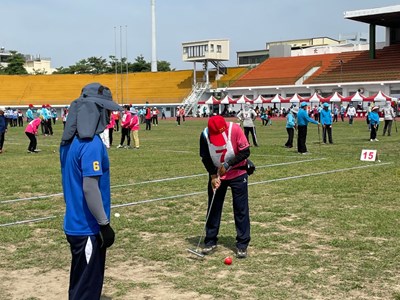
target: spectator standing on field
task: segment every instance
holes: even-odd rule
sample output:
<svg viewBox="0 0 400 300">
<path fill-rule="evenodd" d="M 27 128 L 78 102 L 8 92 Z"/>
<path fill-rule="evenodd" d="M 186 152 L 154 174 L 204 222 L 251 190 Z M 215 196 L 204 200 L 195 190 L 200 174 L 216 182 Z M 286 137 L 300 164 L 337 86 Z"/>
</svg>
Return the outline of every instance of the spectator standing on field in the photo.
<svg viewBox="0 0 400 300">
<path fill-rule="evenodd" d="M 338 118 L 339 110 L 336 104 L 334 105 L 333 116 L 333 122 L 338 122 Z"/>
<path fill-rule="evenodd" d="M 344 118 L 346 109 L 343 104 L 341 104 L 340 109 L 340 113 L 341 121 L 344 122 Z"/>
<path fill-rule="evenodd" d="M 124 106 L 124 112 L 121 121 L 121 137 L 120 144 L 116 147 L 119 148 L 124 148 L 125 138 L 127 139 L 127 145 L 125 148 L 130 148 L 131 147 L 130 144 L 131 141 L 130 136 L 130 124 L 131 116 L 129 104 Z"/>
<path fill-rule="evenodd" d="M 67 122 L 68 112 L 68 108 L 70 107 L 66 106 L 65 106 L 62 111 L 62 116 L 63 128 L 65 128 L 66 120 Z"/>
<path fill-rule="evenodd" d="M 163 107 L 161 108 L 161 112 L 162 116 L 161 119 L 166 119 L 165 110 L 165 108 Z"/>
<path fill-rule="evenodd" d="M 287 148 L 292 148 L 293 146 L 294 131 L 297 130 L 296 119 L 298 111 L 298 107 L 294 107 L 290 109 L 289 112 L 286 117 L 286 130 L 288 134 L 288 139 L 284 146 Z"/>
<path fill-rule="evenodd" d="M 118 111 L 113 111 L 114 118 L 115 122 L 115 128 L 118 133 L 119 131 L 120 115 L 120 113 L 122 112 Z"/>
<path fill-rule="evenodd" d="M 21 110 L 19 108 L 18 111 L 18 127 L 23 127 L 23 122 L 24 124 L 23 120 L 24 116 Z"/>
<path fill-rule="evenodd" d="M 121 107 L 112 101 L 111 93 L 109 89 L 97 83 L 93 83 L 83 87 L 81 97 L 71 103 L 69 115 L 63 135 L 60 147 L 60 157 L 63 193 L 65 202 L 65 211 L 63 228 L 70 247 L 71 258 L 70 276 L 68 294 L 70 300 L 83 300 L 100 299 L 103 285 L 107 249 L 114 243 L 115 234 L 110 224 L 111 203 L 110 182 L 110 165 L 107 151 L 99 136 L 109 123 L 112 111 L 118 111 Z"/>
<path fill-rule="evenodd" d="M 179 105 L 176 110 L 176 116 L 177 126 L 180 126 L 181 116 L 181 111 Z"/>
<path fill-rule="evenodd" d="M 374 106 L 373 108 L 372 106 L 371 112 L 369 115 L 369 119 L 371 128 L 370 135 L 370 141 L 380 141 L 376 138 L 379 125 L 380 121 L 379 120 L 379 116 L 378 114 L 379 108 L 378 106 Z"/>
<path fill-rule="evenodd" d="M 159 109 L 158 111 L 157 107 L 154 107 L 152 111 L 152 124 L 156 126 L 158 126 L 158 119 Z"/>
<path fill-rule="evenodd" d="M 307 103 L 305 102 L 301 102 L 299 111 L 297 117 L 298 138 L 297 143 L 298 153 L 302 154 L 306 154 L 308 153 L 306 145 L 307 131 L 307 127 L 309 122 L 316 124 L 319 126 L 319 123 L 310 117 L 308 116 L 307 109 Z"/>
<path fill-rule="evenodd" d="M 34 118 L 33 111 L 33 105 L 31 104 L 30 103 L 28 109 L 26 113 L 27 123 L 31 122 Z"/>
<path fill-rule="evenodd" d="M 5 139 L 5 134 L 7 131 L 7 124 L 8 126 L 6 119 L 4 115 L 4 111 L 2 110 L 0 110 L 0 155 L 3 151 L 3 147 Z"/>
<path fill-rule="evenodd" d="M 323 107 L 323 108 L 320 113 L 320 120 L 323 130 L 323 143 L 326 144 L 327 142 L 327 136 L 328 134 L 328 139 L 330 144 L 333 144 L 332 135 L 332 116 L 331 111 L 329 108 L 329 104 L 324 102 Z"/>
<path fill-rule="evenodd" d="M 145 112 L 145 117 L 146 129 L 144 130 L 149 130 L 150 132 L 151 128 L 152 115 L 152 111 L 150 107 L 146 107 Z"/>
<path fill-rule="evenodd" d="M 240 121 L 244 123 L 243 124 L 244 133 L 249 143 L 249 133 L 251 133 L 254 147 L 258 147 L 258 144 L 256 134 L 256 129 L 254 123 L 255 118 L 256 119 L 257 115 L 255 111 L 251 108 L 250 104 L 246 103 L 244 106 L 244 109 L 239 112 L 237 116 Z"/>
<path fill-rule="evenodd" d="M 349 124 L 351 125 L 353 124 L 353 120 L 356 114 L 356 110 L 352 103 L 350 103 L 348 108 L 347 111 L 347 115 L 349 119 Z"/>
<path fill-rule="evenodd" d="M 247 258 L 247 248 L 250 241 L 250 224 L 248 198 L 248 173 L 243 169 L 247 164 L 247 159 L 250 154 L 250 146 L 239 125 L 232 122 L 227 123 L 222 116 L 217 115 L 210 117 L 207 128 L 205 128 L 200 137 L 200 155 L 204 166 L 208 172 L 209 176 L 208 185 L 208 206 L 207 215 L 209 216 L 206 225 L 206 232 L 204 242 L 205 246 L 202 250 L 202 254 L 210 254 L 216 249 L 223 205 L 228 186 L 231 189 L 233 201 L 233 207 L 236 231 L 236 252 L 238 258 Z"/>
<path fill-rule="evenodd" d="M 139 141 L 139 135 L 140 123 L 138 115 L 136 110 L 132 111 L 132 116 L 131 120 L 130 127 L 132 133 L 133 141 L 133 145 L 134 149 L 139 149 L 140 146 Z"/>
<path fill-rule="evenodd" d="M 384 123 L 383 136 L 385 136 L 387 130 L 388 136 L 392 135 L 391 134 L 391 131 L 393 120 L 395 120 L 395 115 L 393 107 L 391 106 L 391 102 L 389 101 L 387 101 L 385 106 L 383 109 L 384 119 Z"/>
</svg>

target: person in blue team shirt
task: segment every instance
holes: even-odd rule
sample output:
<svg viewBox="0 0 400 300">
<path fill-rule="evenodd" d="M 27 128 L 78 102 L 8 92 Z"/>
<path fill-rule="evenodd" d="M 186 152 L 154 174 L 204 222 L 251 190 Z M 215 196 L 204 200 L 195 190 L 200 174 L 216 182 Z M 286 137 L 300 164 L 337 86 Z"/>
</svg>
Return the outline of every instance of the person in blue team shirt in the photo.
<svg viewBox="0 0 400 300">
<path fill-rule="evenodd" d="M 66 205 L 63 228 L 70 246 L 72 258 L 70 274 L 69 295 L 70 300 L 100 299 L 104 278 L 106 254 L 106 249 L 114 243 L 115 234 L 110 225 L 111 198 L 110 189 L 110 168 L 107 150 L 99 135 L 109 123 L 111 112 L 121 110 L 120 106 L 113 101 L 110 90 L 98 83 L 93 83 L 84 87 L 80 97 L 71 103 L 68 117 L 60 146 L 60 156 L 63 192 Z"/>
<path fill-rule="evenodd" d="M 33 105 L 31 104 L 29 104 L 29 107 L 27 111 L 26 112 L 27 123 L 31 122 L 34 118 L 33 111 Z"/>
<path fill-rule="evenodd" d="M 286 148 L 292 148 L 293 146 L 294 131 L 295 131 L 297 127 L 296 122 L 296 117 L 298 113 L 298 107 L 294 107 L 290 109 L 289 112 L 286 117 L 287 122 L 286 123 L 286 130 L 288 134 L 288 139 L 285 145 Z"/>
<path fill-rule="evenodd" d="M 307 154 L 306 140 L 307 136 L 307 127 L 309 122 L 316 124 L 319 126 L 319 122 L 315 121 L 315 120 L 308 116 L 307 107 L 308 106 L 306 102 L 301 102 L 299 111 L 297 117 L 298 138 L 297 142 L 298 152 L 301 154 Z"/>
<path fill-rule="evenodd" d="M 323 143 L 326 144 L 327 142 L 327 136 L 328 134 L 328 139 L 330 144 L 333 144 L 332 135 L 332 116 L 330 108 L 329 110 L 329 105 L 328 103 L 324 103 L 320 115 L 320 121 L 323 128 Z"/>
<path fill-rule="evenodd" d="M 376 138 L 379 125 L 380 121 L 379 120 L 379 113 L 378 115 L 379 108 L 378 106 L 373 106 L 369 115 L 370 129 L 371 127 L 370 134 L 370 141 L 378 141 L 378 139 Z"/>
</svg>

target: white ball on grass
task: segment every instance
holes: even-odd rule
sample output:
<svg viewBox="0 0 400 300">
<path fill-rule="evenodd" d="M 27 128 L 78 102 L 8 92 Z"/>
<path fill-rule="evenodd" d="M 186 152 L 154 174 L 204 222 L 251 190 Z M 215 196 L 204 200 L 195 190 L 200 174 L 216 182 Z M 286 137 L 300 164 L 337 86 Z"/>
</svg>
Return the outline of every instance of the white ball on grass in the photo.
<svg viewBox="0 0 400 300">
<path fill-rule="evenodd" d="M 120 214 L 119 213 L 115 213 L 114 216 L 118 218 L 120 217 Z"/>
</svg>

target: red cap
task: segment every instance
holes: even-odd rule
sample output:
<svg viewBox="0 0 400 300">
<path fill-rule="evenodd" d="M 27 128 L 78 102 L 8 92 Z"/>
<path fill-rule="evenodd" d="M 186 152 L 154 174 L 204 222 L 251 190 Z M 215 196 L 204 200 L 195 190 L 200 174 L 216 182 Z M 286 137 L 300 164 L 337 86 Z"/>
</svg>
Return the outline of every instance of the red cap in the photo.
<svg viewBox="0 0 400 300">
<path fill-rule="evenodd" d="M 227 131 L 227 124 L 225 120 L 222 116 L 216 115 L 218 116 L 213 116 L 209 119 L 208 124 L 208 132 L 210 141 L 213 145 L 218 146 L 222 146 L 226 144 L 225 138 L 223 137 L 222 133 Z"/>
<path fill-rule="evenodd" d="M 33 107 L 33 105 L 31 104 L 29 104 L 29 107 Z"/>
</svg>

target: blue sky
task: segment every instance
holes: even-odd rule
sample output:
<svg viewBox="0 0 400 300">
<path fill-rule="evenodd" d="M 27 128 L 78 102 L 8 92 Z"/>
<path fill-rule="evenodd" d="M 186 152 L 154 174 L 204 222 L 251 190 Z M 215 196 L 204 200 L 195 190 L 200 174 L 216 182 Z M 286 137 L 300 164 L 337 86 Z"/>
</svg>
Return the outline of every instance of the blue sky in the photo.
<svg viewBox="0 0 400 300">
<path fill-rule="evenodd" d="M 367 37 L 369 25 L 344 19 L 342 14 L 346 11 L 396 5 L 399 1 L 391 0 L 258 0 L 156 0 L 157 30 L 157 59 L 169 61 L 174 69 L 190 69 L 192 64 L 181 61 L 181 44 L 188 41 L 225 38 L 230 40 L 231 59 L 226 65 L 235 66 L 237 51 L 265 49 L 265 42 L 292 39 L 325 36 L 338 39 L 340 34 L 364 33 Z M 117 57 L 120 57 L 120 26 L 122 26 L 122 56 L 128 56 L 129 61 L 133 61 L 138 56 L 142 54 L 147 61 L 151 61 L 151 0 L 71 0 L 67 1 L 53 0 L 2 0 L 2 32 L 0 36 L 0 44 L 7 49 L 43 57 L 52 57 L 52 67 L 69 66 L 82 59 L 92 56 L 107 58 L 115 53 L 115 38 L 117 38 Z M 378 26 L 378 39 L 383 40 L 383 29 Z"/>
</svg>

